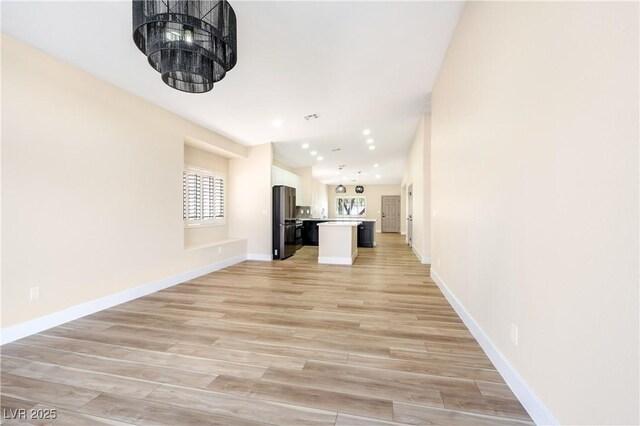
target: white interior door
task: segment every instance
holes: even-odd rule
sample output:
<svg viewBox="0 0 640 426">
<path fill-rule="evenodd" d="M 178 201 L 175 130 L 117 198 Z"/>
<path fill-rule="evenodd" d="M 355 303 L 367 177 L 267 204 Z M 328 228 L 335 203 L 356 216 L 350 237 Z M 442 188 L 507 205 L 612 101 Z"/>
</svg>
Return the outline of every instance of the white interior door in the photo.
<svg viewBox="0 0 640 426">
<path fill-rule="evenodd" d="M 389 232 L 400 233 L 400 196 L 382 196 L 382 224 L 381 228 L 382 232 Z"/>
</svg>

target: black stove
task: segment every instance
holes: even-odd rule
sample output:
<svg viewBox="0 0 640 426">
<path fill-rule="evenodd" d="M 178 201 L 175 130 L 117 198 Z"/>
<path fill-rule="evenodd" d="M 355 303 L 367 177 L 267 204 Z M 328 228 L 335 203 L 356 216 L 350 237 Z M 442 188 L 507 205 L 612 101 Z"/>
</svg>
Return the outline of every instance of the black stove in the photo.
<svg viewBox="0 0 640 426">
<path fill-rule="evenodd" d="M 295 241 L 296 251 L 300 249 L 302 246 L 302 239 L 303 221 L 300 219 L 296 219 L 295 226 Z"/>
</svg>

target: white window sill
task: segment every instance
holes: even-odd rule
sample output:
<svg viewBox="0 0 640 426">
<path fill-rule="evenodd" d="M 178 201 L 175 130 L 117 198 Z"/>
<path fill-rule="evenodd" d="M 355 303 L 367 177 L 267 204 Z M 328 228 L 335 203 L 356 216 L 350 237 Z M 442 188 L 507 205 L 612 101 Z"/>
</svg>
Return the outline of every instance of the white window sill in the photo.
<svg viewBox="0 0 640 426">
<path fill-rule="evenodd" d="M 186 228 L 195 228 L 208 227 L 219 226 L 223 226 L 227 223 L 223 222 L 212 222 L 192 223 L 185 223 L 184 226 Z"/>
</svg>

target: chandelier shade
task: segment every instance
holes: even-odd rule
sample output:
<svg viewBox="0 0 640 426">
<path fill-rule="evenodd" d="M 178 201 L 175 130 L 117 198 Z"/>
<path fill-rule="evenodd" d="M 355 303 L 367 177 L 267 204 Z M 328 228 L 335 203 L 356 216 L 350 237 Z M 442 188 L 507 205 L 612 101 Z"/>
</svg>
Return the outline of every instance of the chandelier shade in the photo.
<svg viewBox="0 0 640 426">
<path fill-rule="evenodd" d="M 335 188 L 335 192 L 338 193 L 346 193 L 347 190 L 345 186 L 341 184 Z"/>
<path fill-rule="evenodd" d="M 360 185 L 359 185 L 355 187 L 355 192 L 359 194 L 364 193 L 364 187 Z"/>
<path fill-rule="evenodd" d="M 235 12 L 226 0 L 133 0 L 133 40 L 138 49 L 147 56 L 149 64 L 160 73 L 163 81 L 172 88 L 188 93 L 202 93 L 210 91 L 215 83 L 223 79 L 228 71 L 237 64 L 237 28 Z"/>
</svg>

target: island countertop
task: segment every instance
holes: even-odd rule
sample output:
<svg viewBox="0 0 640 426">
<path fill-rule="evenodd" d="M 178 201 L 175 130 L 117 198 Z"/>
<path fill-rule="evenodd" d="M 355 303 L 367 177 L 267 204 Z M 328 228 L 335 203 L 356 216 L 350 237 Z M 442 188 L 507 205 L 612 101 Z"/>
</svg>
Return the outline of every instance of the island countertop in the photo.
<svg viewBox="0 0 640 426">
<path fill-rule="evenodd" d="M 351 227 L 355 227 L 361 224 L 363 222 L 359 221 L 355 221 L 353 220 L 351 221 L 331 221 L 320 223 L 317 225 L 320 227 L 327 227 L 325 226 L 334 227 L 342 226 Z"/>
<path fill-rule="evenodd" d="M 306 221 L 311 221 L 334 222 L 338 222 L 336 221 L 345 222 L 376 222 L 376 219 L 366 218 L 324 218 L 326 219 L 318 218 L 302 218 L 299 220 Z"/>
</svg>

